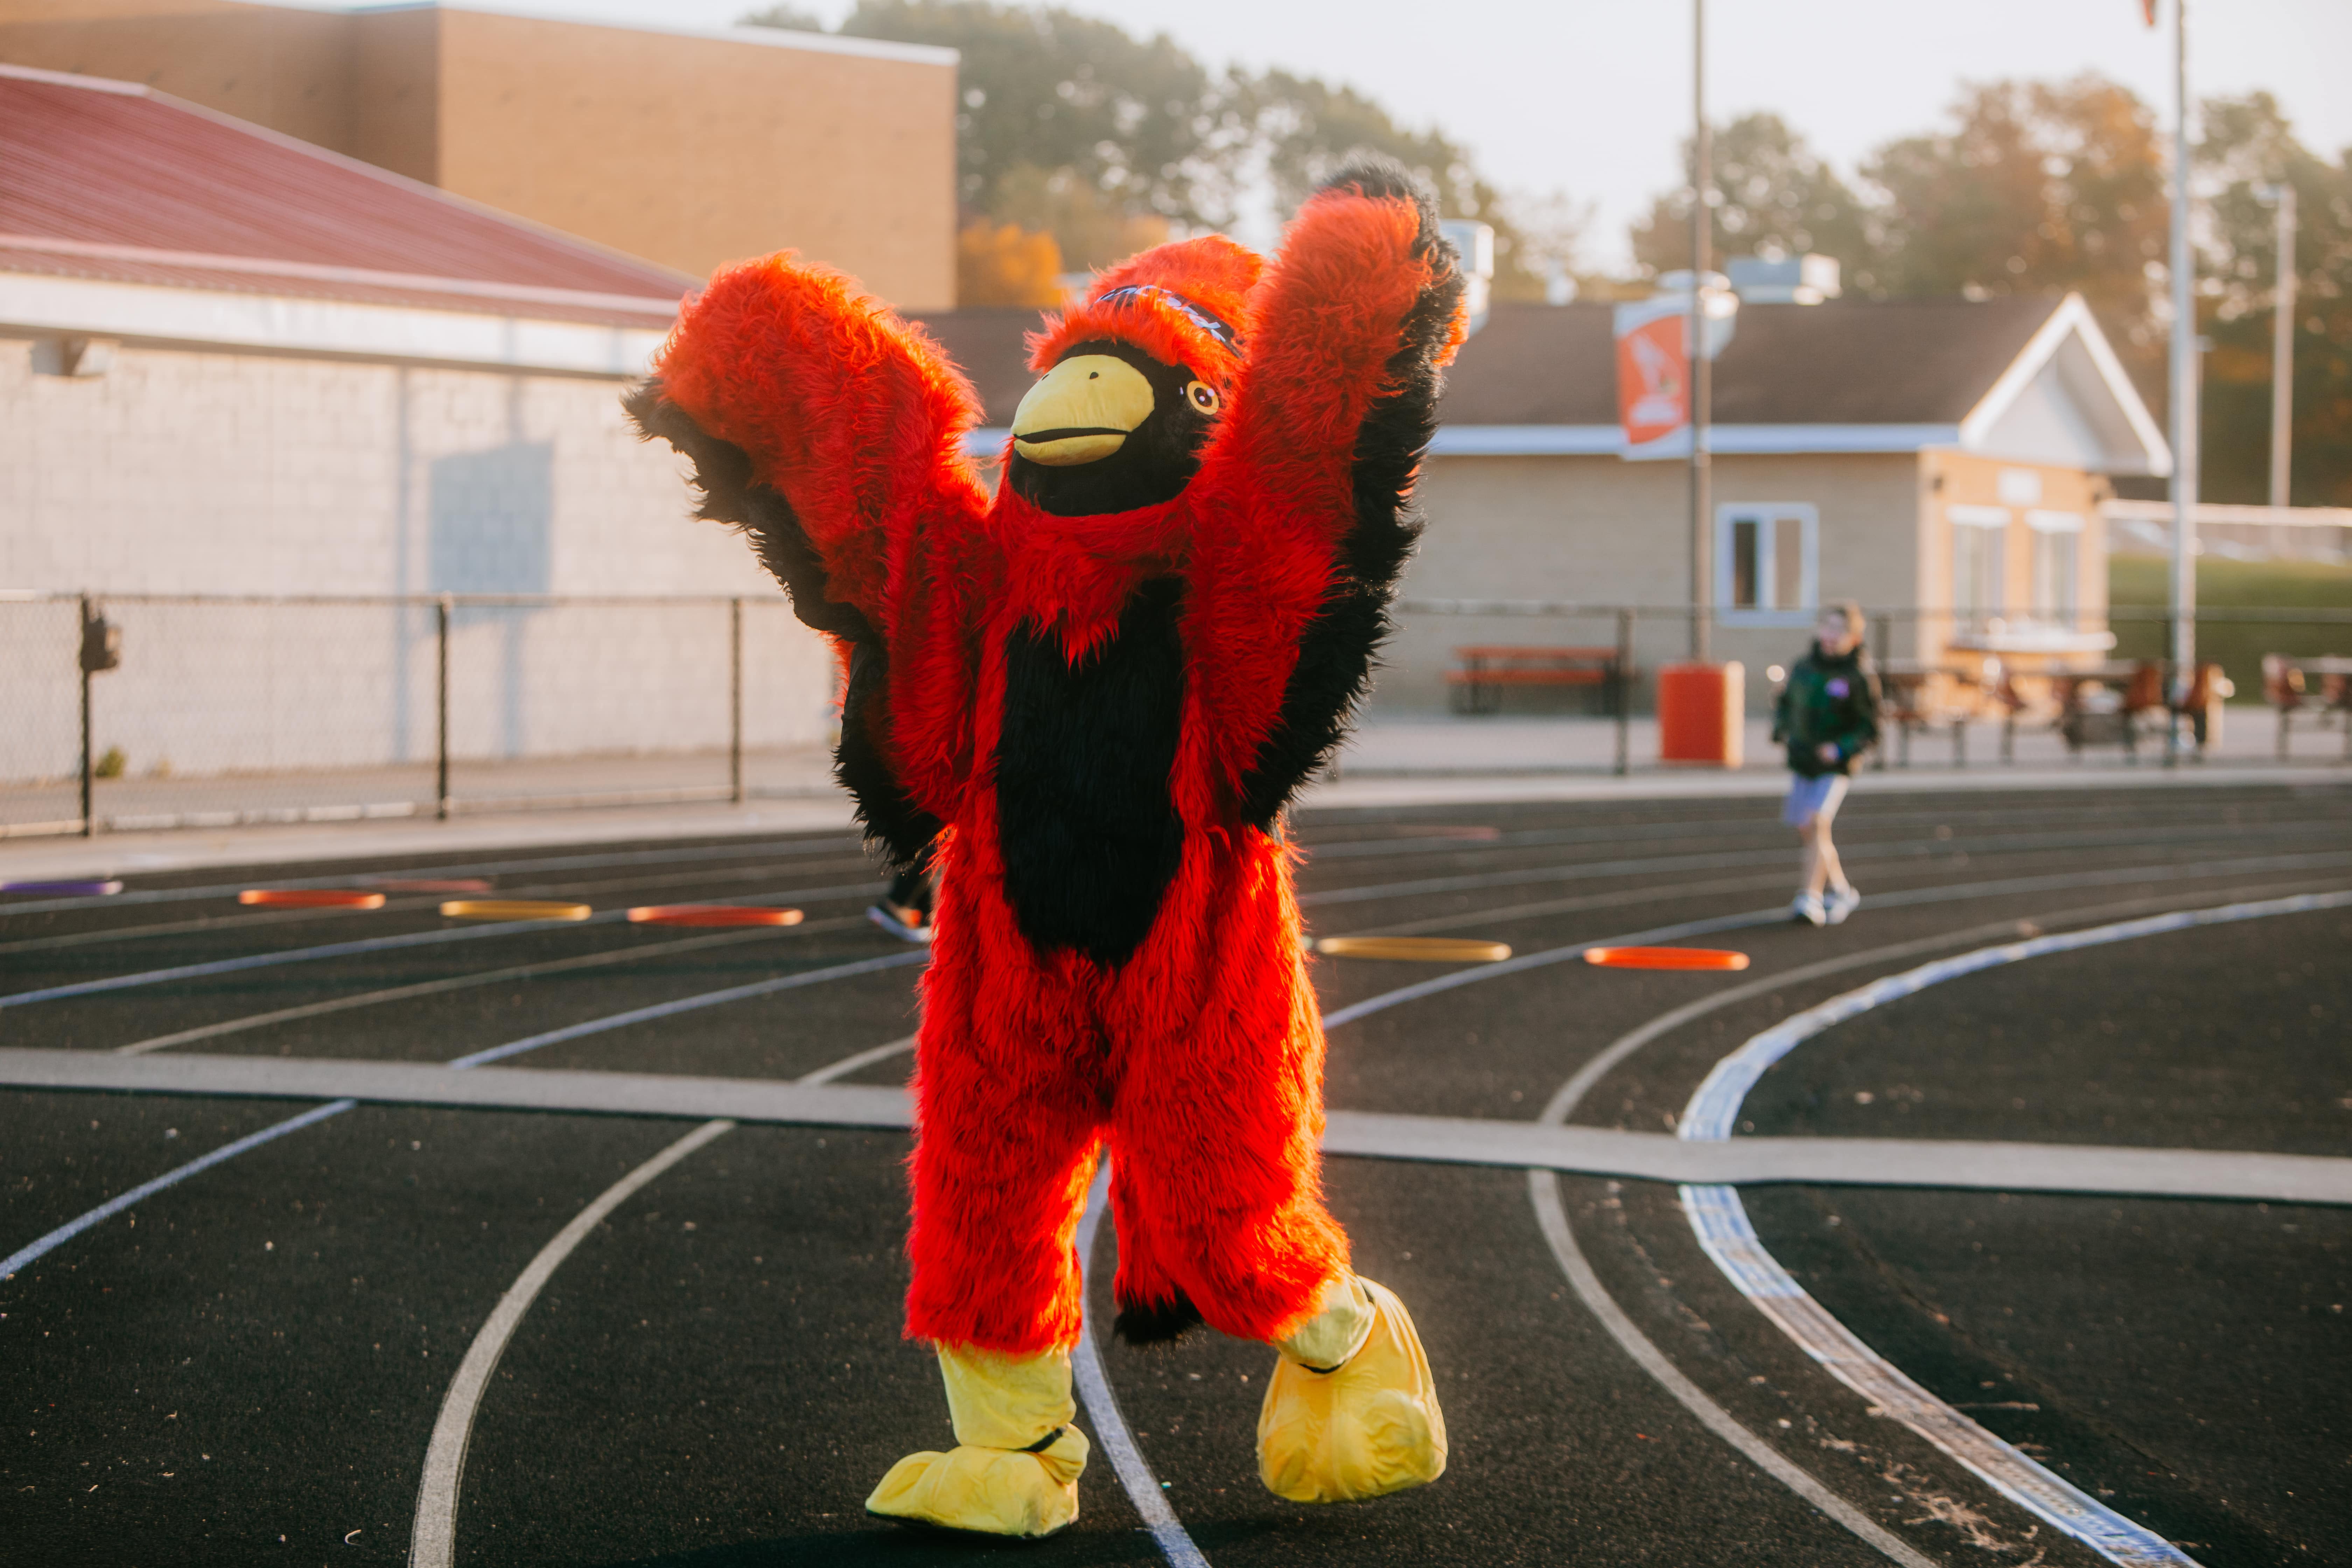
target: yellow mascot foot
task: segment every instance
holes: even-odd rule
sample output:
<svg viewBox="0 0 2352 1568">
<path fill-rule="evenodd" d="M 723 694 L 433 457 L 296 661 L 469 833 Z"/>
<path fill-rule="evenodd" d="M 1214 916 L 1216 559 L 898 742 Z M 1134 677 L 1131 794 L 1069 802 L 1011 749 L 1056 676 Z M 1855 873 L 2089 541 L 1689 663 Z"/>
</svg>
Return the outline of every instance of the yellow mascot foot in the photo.
<svg viewBox="0 0 2352 1568">
<path fill-rule="evenodd" d="M 945 1453 L 921 1451 L 896 1463 L 866 1502 L 867 1511 L 879 1517 L 988 1535 L 1036 1538 L 1052 1534 L 1075 1521 L 1078 1506 L 1076 1481 L 1090 1451 L 1087 1438 L 1076 1427 L 1065 1427 L 1046 1448 L 1037 1453 L 961 1446 Z"/>
<path fill-rule="evenodd" d="M 988 1535 L 1034 1538 L 1049 1535 L 1073 1523 L 1078 1512 L 1077 1480 L 1087 1463 L 1091 1445 L 1075 1426 L 1068 1352 L 1013 1358 L 972 1348 L 941 1345 L 939 1355 L 958 1445 L 947 1453 L 919 1452 L 898 1461 L 866 1501 L 868 1513 L 898 1521 Z"/>
<path fill-rule="evenodd" d="M 1448 1441 L 1432 1376 L 1409 1314 L 1392 1292 L 1375 1283 L 1349 1274 L 1328 1287 L 1322 1311 L 1278 1346 L 1282 1352 L 1262 1405 L 1258 1431 L 1261 1478 L 1270 1491 L 1295 1502 L 1318 1503 L 1370 1499 L 1429 1482 L 1444 1472 Z"/>
</svg>

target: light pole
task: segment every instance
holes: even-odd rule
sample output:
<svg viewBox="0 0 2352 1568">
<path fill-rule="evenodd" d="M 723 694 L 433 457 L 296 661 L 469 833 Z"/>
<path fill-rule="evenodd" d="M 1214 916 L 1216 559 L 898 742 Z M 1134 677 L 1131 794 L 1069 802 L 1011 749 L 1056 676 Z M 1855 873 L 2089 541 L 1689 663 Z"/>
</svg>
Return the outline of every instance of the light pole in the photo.
<svg viewBox="0 0 2352 1568">
<path fill-rule="evenodd" d="M 2196 654 L 2196 521 L 2200 423 L 2198 405 L 2197 325 L 2194 317 L 2193 265 L 2189 225 L 2190 180 L 2189 100 L 2186 46 L 2186 0 L 2175 0 L 2175 61 L 2176 118 L 2170 223 L 2171 325 L 2169 394 L 2172 409 L 2173 470 L 2171 487 L 2174 511 L 2170 581 L 2172 689 L 2175 702 L 2184 697 L 2194 672 Z M 2178 750 L 2178 716 L 2168 728 L 2168 758 Z"/>
<path fill-rule="evenodd" d="M 2295 261 L 2298 221 L 2295 188 L 2283 180 L 2264 193 L 2275 205 L 2277 264 L 2275 287 L 2269 504 L 2281 509 L 2290 505 L 2294 393 L 2293 381 L 2294 339 L 2299 278 Z"/>
<path fill-rule="evenodd" d="M 1706 342 L 1705 285 L 1711 264 L 1711 142 L 1705 96 L 1705 0 L 1694 0 L 1693 84 L 1695 128 L 1693 152 L 1692 267 L 1688 338 L 1690 456 L 1689 479 L 1691 587 L 1692 614 L 1689 658 L 1695 662 L 1707 662 L 1710 650 L 1710 599 L 1712 570 L 1711 485 L 1708 426 L 1711 405 L 1711 364 Z"/>
</svg>

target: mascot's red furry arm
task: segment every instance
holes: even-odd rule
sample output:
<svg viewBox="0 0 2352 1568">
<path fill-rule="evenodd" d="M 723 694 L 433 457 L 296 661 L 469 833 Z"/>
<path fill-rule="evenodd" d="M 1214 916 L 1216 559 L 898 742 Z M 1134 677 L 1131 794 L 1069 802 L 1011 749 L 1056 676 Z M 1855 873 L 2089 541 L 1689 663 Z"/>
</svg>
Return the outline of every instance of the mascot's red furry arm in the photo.
<svg viewBox="0 0 2352 1568">
<path fill-rule="evenodd" d="M 1272 265 L 1219 237 L 1166 245 L 1114 267 L 1030 342 L 1039 379 L 1016 412 L 998 493 L 986 497 L 962 447 L 977 415 L 968 385 L 932 342 L 835 274 L 779 257 L 723 271 L 688 308 L 631 412 L 695 460 L 707 515 L 742 526 L 805 620 L 851 649 L 839 769 L 871 833 L 902 863 L 937 838 L 941 887 L 918 1047 L 908 1332 L 938 1346 L 960 1445 L 902 1461 L 868 1502 L 875 1512 L 997 1533 L 1041 1534 L 1072 1517 L 1086 1440 L 1069 1422 L 1068 1353 L 1080 1331 L 1079 1271 L 1071 1241 L 1097 1151 L 1111 1152 L 1122 1335 L 1165 1340 L 1197 1321 L 1281 1348 L 1259 1430 L 1266 1484 L 1299 1501 L 1367 1496 L 1430 1479 L 1444 1463 L 1444 1426 L 1411 1320 L 1391 1294 L 1357 1277 L 1319 1191 L 1322 1039 L 1276 817 L 1341 736 L 1387 625 L 1386 605 L 1418 530 L 1409 489 L 1433 424 L 1442 367 L 1460 341 L 1463 282 L 1427 196 L 1392 163 L 1354 163 L 1303 207 Z"/>
</svg>

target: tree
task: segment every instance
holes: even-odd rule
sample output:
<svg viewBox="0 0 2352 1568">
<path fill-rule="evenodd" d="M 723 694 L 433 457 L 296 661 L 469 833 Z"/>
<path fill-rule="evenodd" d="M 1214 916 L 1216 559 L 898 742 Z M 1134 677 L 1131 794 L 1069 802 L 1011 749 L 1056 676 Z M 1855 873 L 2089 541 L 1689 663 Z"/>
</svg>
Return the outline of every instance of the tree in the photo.
<svg viewBox="0 0 2352 1568">
<path fill-rule="evenodd" d="M 2275 214 L 2262 188 L 2284 182 L 2296 191 L 2299 226 L 2294 265 L 2300 282 L 2294 351 L 2293 500 L 2297 504 L 2352 505 L 2352 150 L 2332 163 L 2301 145 L 2273 96 L 2260 93 L 2207 101 L 2198 161 L 2208 193 L 2200 317 L 2215 346 L 2205 361 L 2201 490 L 2209 500 L 2258 503 L 2267 501 L 2276 264 Z"/>
<path fill-rule="evenodd" d="M 1724 200 L 1715 212 L 1710 245 L 1717 262 L 1738 255 L 1786 256 L 1811 253 L 1831 255 L 1842 264 L 1845 288 L 1866 293 L 1875 289 L 1875 254 L 1867 227 L 1868 208 L 1855 192 L 1776 113 L 1753 111 L 1727 124 L 1713 138 L 1713 174 Z M 1649 276 L 1689 267 L 1691 258 L 1689 184 L 1695 172 L 1692 147 L 1686 140 L 1683 151 L 1685 188 L 1656 196 L 1648 217 L 1635 221 L 1630 236 L 1637 265 Z"/>
<path fill-rule="evenodd" d="M 1000 5 L 982 0 L 861 0 L 838 29 L 843 35 L 955 47 L 962 53 L 958 133 L 960 198 L 971 209 L 999 216 L 1006 182 L 1023 171 L 1066 172 L 1121 213 L 1192 224 L 1223 223 L 1229 216 L 1210 72 L 1165 34 L 1139 40 L 1116 25 L 1058 9 Z"/>
<path fill-rule="evenodd" d="M 2063 83 L 1995 82 L 1972 88 L 1956 107 L 1952 129 L 1895 141 L 1878 151 L 1862 171 L 1881 194 L 1874 216 L 1877 283 L 1884 293 L 1906 298 L 2082 292 L 2146 394 L 2160 387 L 2164 331 L 2155 305 L 2162 288 L 2169 213 L 2162 142 L 2153 113 L 2125 87 L 2087 72 Z"/>
<path fill-rule="evenodd" d="M 1530 244 L 1498 190 L 1480 174 L 1469 152 L 1434 127 L 1418 131 L 1401 125 L 1376 101 L 1348 86 L 1275 69 L 1253 78 L 1235 74 L 1227 89 L 1225 119 L 1242 132 L 1272 187 L 1278 211 L 1291 212 L 1354 153 L 1368 151 L 1393 156 L 1433 187 L 1444 216 L 1486 222 L 1496 230 L 1495 295 L 1508 299 L 1542 298 L 1550 259 L 1543 244 Z M 1559 249 L 1557 235 L 1549 248 Z"/>
<path fill-rule="evenodd" d="M 1175 228 L 1229 226 L 1251 182 L 1271 186 L 1277 212 L 1285 216 L 1353 151 L 1388 152 L 1427 177 L 1449 216 L 1483 219 L 1496 227 L 1496 296 L 1541 298 L 1550 267 L 1573 247 L 1574 229 L 1538 209 L 1545 231 L 1529 239 L 1465 150 L 1437 130 L 1402 128 L 1379 103 L 1350 88 L 1283 71 L 1213 73 L 1164 34 L 1141 40 L 1114 24 L 1066 11 L 973 0 L 861 0 L 838 30 L 845 35 L 956 47 L 962 55 L 958 132 L 959 198 L 967 214 L 1051 234 L 1066 267 L 1094 269 L 1167 237 Z M 787 5 L 745 17 L 751 24 L 814 28 L 807 14 Z"/>
</svg>

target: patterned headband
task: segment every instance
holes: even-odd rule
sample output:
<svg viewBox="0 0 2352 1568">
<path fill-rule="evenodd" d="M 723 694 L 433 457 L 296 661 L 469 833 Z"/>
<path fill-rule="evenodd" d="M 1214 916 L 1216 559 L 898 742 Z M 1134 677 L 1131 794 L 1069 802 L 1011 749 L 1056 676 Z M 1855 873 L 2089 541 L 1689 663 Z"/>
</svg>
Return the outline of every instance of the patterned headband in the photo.
<svg viewBox="0 0 2352 1568">
<path fill-rule="evenodd" d="M 1241 351 L 1241 339 L 1232 327 L 1175 292 L 1158 285 L 1126 285 L 1111 289 L 1097 297 L 1092 303 L 1102 305 L 1150 299 L 1162 301 L 1235 353 Z"/>
</svg>

